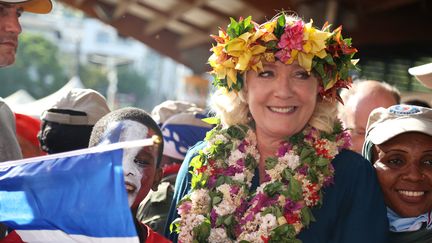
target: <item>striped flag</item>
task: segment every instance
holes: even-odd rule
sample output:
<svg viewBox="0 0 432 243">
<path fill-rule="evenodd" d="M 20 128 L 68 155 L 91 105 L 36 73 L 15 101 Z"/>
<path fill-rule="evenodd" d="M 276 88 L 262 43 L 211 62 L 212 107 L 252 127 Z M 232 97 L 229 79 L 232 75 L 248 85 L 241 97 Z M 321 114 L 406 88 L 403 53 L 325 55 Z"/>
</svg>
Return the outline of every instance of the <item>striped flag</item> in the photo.
<svg viewBox="0 0 432 243">
<path fill-rule="evenodd" d="M 139 241 L 128 204 L 122 168 L 122 148 L 137 146 L 146 146 L 152 143 L 151 139 L 120 143 L 29 159 L 0 163 L 0 222 L 14 230 L 9 236 L 27 242 L 121 242 L 130 243 Z"/>
</svg>

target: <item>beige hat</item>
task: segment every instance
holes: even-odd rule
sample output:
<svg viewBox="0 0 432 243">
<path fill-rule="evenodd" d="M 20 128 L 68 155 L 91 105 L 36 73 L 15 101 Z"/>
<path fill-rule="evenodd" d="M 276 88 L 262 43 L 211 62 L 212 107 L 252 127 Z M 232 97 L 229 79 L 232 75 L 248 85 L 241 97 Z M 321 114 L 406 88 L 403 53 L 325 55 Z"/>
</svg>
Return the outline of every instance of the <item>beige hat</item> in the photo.
<svg viewBox="0 0 432 243">
<path fill-rule="evenodd" d="M 425 86 L 429 88 L 432 88 L 432 63 L 427 63 L 429 64 L 426 64 L 414 67 L 408 69 L 408 71 L 411 75 L 415 76 L 417 80 L 418 80 Z"/>
<path fill-rule="evenodd" d="M 432 109 L 418 106 L 414 106 L 401 104 L 402 105 L 395 105 L 388 108 L 383 108 L 381 107 L 373 110 L 369 116 L 367 127 L 366 140 L 370 141 L 374 144 L 381 144 L 400 134 L 408 132 L 420 132 L 432 136 Z"/>
<path fill-rule="evenodd" d="M 54 104 L 51 109 L 44 112 L 41 117 L 41 119 L 52 122 L 71 125 L 94 125 L 99 119 L 105 115 L 110 112 L 110 110 L 107 104 L 106 100 L 101 94 L 94 90 L 90 89 L 86 89 L 74 88 L 67 93 L 62 97 Z M 73 115 L 56 112 L 50 110 L 52 109 L 56 109 L 78 111 L 86 113 L 86 116 Z"/>
<path fill-rule="evenodd" d="M 24 11 L 41 14 L 45 14 L 50 12 L 52 9 L 52 4 L 51 0 L 0 0 L 0 3 L 16 4 L 21 6 L 22 7 Z"/>
<path fill-rule="evenodd" d="M 151 113 L 152 118 L 160 125 L 162 125 L 167 119 L 176 114 L 183 113 L 200 113 L 204 112 L 204 110 L 200 108 L 195 104 L 190 102 L 185 101 L 181 101 L 167 100 L 154 107 Z"/>
</svg>

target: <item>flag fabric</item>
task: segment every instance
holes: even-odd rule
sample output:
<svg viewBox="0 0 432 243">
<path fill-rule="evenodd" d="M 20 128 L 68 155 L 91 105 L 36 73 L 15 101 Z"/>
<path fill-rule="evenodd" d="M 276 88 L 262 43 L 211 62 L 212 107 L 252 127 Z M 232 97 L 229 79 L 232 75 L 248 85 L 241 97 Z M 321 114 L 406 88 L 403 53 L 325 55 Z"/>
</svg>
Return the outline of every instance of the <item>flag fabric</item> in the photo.
<svg viewBox="0 0 432 243">
<path fill-rule="evenodd" d="M 122 168 L 122 147 L 131 142 L 125 142 L 112 146 L 108 145 L 54 155 L 45 156 L 29 159 L 0 163 L 0 221 L 14 231 L 10 236 L 19 238 L 26 242 L 121 242 L 130 243 L 139 241 L 128 204 Z M 140 146 L 150 142 L 148 141 Z"/>
</svg>

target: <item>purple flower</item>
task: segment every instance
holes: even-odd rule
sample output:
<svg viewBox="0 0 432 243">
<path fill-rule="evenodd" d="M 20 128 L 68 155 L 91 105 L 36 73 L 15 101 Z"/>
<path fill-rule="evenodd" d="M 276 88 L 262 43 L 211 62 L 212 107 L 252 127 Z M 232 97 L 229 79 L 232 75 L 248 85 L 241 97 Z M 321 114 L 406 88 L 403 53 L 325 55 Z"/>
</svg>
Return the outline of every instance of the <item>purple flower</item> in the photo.
<svg viewBox="0 0 432 243">
<path fill-rule="evenodd" d="M 190 201 L 186 201 L 184 202 L 179 206 L 178 206 L 177 210 L 179 215 L 183 215 L 188 214 L 192 207 L 192 203 Z"/>
<path fill-rule="evenodd" d="M 240 189 L 239 187 L 234 185 L 235 186 L 231 186 L 230 191 L 231 194 L 238 194 L 238 193 Z"/>
<path fill-rule="evenodd" d="M 235 166 L 230 166 L 223 171 L 223 175 L 229 176 L 233 176 L 237 173 L 242 173 L 243 171 L 243 169 Z"/>
<path fill-rule="evenodd" d="M 307 175 L 308 171 L 308 166 L 306 165 L 303 166 L 298 168 L 297 171 L 299 174 L 303 175 Z"/>
<path fill-rule="evenodd" d="M 284 142 L 284 144 L 283 142 L 279 148 L 278 147 L 277 156 L 279 157 L 283 157 L 288 151 L 292 150 L 292 145 L 290 143 L 286 142 Z"/>
<path fill-rule="evenodd" d="M 245 165 L 245 160 L 242 158 L 238 160 L 237 160 L 236 164 L 242 167 L 243 169 Z"/>
<path fill-rule="evenodd" d="M 266 173 L 264 179 L 263 183 L 264 182 L 272 181 L 271 180 L 271 179 L 270 175 Z"/>
<path fill-rule="evenodd" d="M 240 152 L 245 153 L 246 151 L 245 147 L 250 144 L 245 140 L 244 140 L 239 144 L 238 148 Z"/>
<path fill-rule="evenodd" d="M 286 203 L 284 207 L 284 211 L 287 212 L 292 212 L 298 210 L 299 210 L 303 207 L 302 206 L 301 204 L 294 201 L 290 199 L 286 199 Z"/>
<path fill-rule="evenodd" d="M 336 141 L 342 141 L 342 142 L 341 146 L 338 146 L 338 150 L 340 151 L 345 148 L 351 147 L 352 145 L 352 139 L 350 135 L 347 131 L 344 131 L 338 135 L 336 139 Z"/>
<path fill-rule="evenodd" d="M 217 176 L 216 175 L 212 175 L 212 177 L 211 175 L 207 181 L 207 184 L 208 188 L 214 188 L 216 184 L 217 180 Z"/>
<path fill-rule="evenodd" d="M 213 227 L 215 227 L 216 221 L 218 216 L 215 209 L 212 209 L 210 213 L 210 219 L 212 228 Z"/>
</svg>

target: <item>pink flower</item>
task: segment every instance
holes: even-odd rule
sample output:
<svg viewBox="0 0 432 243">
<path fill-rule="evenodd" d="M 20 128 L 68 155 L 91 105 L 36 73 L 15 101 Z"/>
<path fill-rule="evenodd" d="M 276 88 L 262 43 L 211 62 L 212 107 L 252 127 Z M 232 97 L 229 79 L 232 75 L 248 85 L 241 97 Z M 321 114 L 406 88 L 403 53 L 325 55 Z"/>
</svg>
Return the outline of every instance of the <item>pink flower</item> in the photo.
<svg viewBox="0 0 432 243">
<path fill-rule="evenodd" d="M 285 142 L 280 145 L 282 146 L 278 148 L 277 155 L 279 157 L 283 157 L 288 151 L 292 150 L 292 145 L 290 143 L 286 142 Z"/>
<path fill-rule="evenodd" d="M 289 60 L 291 56 L 291 51 L 294 50 L 299 50 L 301 51 L 303 47 L 303 32 L 304 26 L 302 22 L 303 21 L 297 21 L 291 26 L 286 26 L 284 32 L 281 37 L 280 40 L 277 45 L 280 49 L 275 55 L 280 61 L 285 62 Z"/>
<path fill-rule="evenodd" d="M 190 210 L 192 207 L 192 203 L 190 201 L 186 201 L 180 205 L 177 209 L 179 215 L 183 215 L 188 214 Z"/>
</svg>

